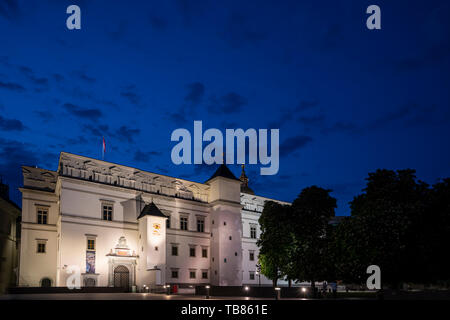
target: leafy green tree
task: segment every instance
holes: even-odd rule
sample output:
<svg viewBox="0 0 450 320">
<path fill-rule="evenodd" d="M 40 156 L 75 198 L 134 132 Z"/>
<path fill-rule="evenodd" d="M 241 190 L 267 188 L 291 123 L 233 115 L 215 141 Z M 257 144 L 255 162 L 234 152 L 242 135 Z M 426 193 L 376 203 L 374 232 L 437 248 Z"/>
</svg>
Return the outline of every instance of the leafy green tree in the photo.
<svg viewBox="0 0 450 320">
<path fill-rule="evenodd" d="M 261 228 L 261 234 L 257 243 L 260 248 L 259 261 L 261 268 L 261 273 L 273 281 L 273 286 L 276 287 L 278 279 L 279 279 L 284 277 L 283 272 L 284 268 L 289 262 L 289 250 L 292 243 L 292 239 L 289 230 L 289 224 L 287 223 L 290 213 L 290 206 L 287 206 L 271 201 L 266 202 L 262 213 L 259 219 L 259 223 Z"/>
<path fill-rule="evenodd" d="M 348 281 L 362 282 L 367 277 L 366 268 L 373 263 L 381 268 L 383 282 L 388 284 L 395 288 L 403 281 L 417 281 L 425 262 L 419 254 L 424 239 L 420 234 L 420 229 L 426 213 L 426 198 L 429 192 L 428 186 L 424 183 L 416 180 L 415 171 L 410 169 L 397 171 L 387 170 L 378 170 L 374 173 L 370 173 L 364 193 L 356 196 L 350 204 L 352 217 L 338 226 L 333 240 L 336 253 L 340 258 L 337 264 L 337 268 L 342 278 Z"/>
<path fill-rule="evenodd" d="M 335 215 L 336 199 L 328 195 L 331 191 L 316 186 L 312 186 L 302 190 L 299 196 L 294 201 L 292 205 L 292 215 L 290 221 L 290 225 L 294 239 L 293 248 L 294 252 L 289 256 L 293 259 L 294 267 L 295 279 L 299 281 L 310 281 L 315 295 L 315 281 L 328 279 L 330 275 L 329 272 L 331 270 L 328 237 L 331 227 L 328 222 Z"/>
</svg>

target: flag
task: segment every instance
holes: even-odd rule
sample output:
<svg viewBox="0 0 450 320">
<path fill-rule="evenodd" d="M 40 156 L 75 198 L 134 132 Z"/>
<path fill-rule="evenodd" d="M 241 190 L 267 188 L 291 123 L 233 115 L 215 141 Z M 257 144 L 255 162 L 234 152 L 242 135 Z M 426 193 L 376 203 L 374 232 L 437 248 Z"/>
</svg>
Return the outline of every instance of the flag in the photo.
<svg viewBox="0 0 450 320">
<path fill-rule="evenodd" d="M 102 160 L 104 159 L 104 155 L 106 150 L 106 146 L 104 137 L 101 138 L 103 138 L 102 147 Z"/>
</svg>

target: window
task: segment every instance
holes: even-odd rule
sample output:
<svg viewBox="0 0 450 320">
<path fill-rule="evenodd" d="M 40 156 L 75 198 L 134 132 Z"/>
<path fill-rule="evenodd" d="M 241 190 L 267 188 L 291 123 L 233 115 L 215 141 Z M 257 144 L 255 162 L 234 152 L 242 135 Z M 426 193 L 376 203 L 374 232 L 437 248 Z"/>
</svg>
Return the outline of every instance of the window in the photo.
<svg viewBox="0 0 450 320">
<path fill-rule="evenodd" d="M 238 255 L 236 251 L 235 254 L 236 257 Z"/>
<path fill-rule="evenodd" d="M 250 261 L 254 261 L 254 251 L 249 251 L 249 259 Z"/>
<path fill-rule="evenodd" d="M 170 221 L 171 217 L 169 215 L 166 220 L 166 227 L 168 230 L 171 226 L 171 219 Z"/>
<path fill-rule="evenodd" d="M 249 279 L 251 280 L 255 280 L 255 272 L 254 271 L 250 271 L 249 274 Z"/>
<path fill-rule="evenodd" d="M 202 248 L 202 256 L 203 258 L 207 258 L 208 254 L 207 253 L 207 248 Z"/>
<path fill-rule="evenodd" d="M 186 216 L 182 216 L 181 218 L 180 216 L 180 229 L 183 230 L 188 230 L 188 218 Z"/>
<path fill-rule="evenodd" d="M 232 240 L 232 236 L 229 236 L 229 240 Z"/>
<path fill-rule="evenodd" d="M 37 253 L 46 253 L 46 243 L 42 241 L 39 241 L 37 244 Z"/>
<path fill-rule="evenodd" d="M 202 279 L 208 279 L 208 272 L 206 271 L 202 271 Z"/>
<path fill-rule="evenodd" d="M 255 239 L 257 238 L 256 231 L 256 226 L 250 226 L 250 238 Z"/>
<path fill-rule="evenodd" d="M 108 221 L 112 221 L 113 206 L 110 204 L 103 204 L 102 206 L 103 210 L 102 219 Z"/>
<path fill-rule="evenodd" d="M 197 220 L 197 232 L 204 232 L 204 226 L 205 222 L 203 217 L 198 217 Z"/>
<path fill-rule="evenodd" d="M 178 246 L 173 245 L 172 248 L 172 256 L 178 256 Z"/>
<path fill-rule="evenodd" d="M 87 250 L 95 250 L 95 239 L 89 239 L 88 237 L 87 242 Z"/>
<path fill-rule="evenodd" d="M 195 279 L 196 277 L 196 271 L 194 270 L 190 270 L 189 275 L 190 273 L 190 279 Z"/>
<path fill-rule="evenodd" d="M 171 277 L 174 278 L 178 278 L 178 270 L 172 270 L 171 273 Z"/>
<path fill-rule="evenodd" d="M 48 209 L 46 208 L 38 208 L 37 211 L 37 223 L 40 224 L 47 224 L 48 216 Z"/>
<path fill-rule="evenodd" d="M 227 261 L 226 257 L 225 259 L 224 257 L 224 263 L 228 262 Z"/>
<path fill-rule="evenodd" d="M 159 250 L 158 246 L 155 246 L 155 251 L 158 251 Z"/>
<path fill-rule="evenodd" d="M 227 225 L 225 220 L 223 224 L 224 224 L 225 227 Z"/>
<path fill-rule="evenodd" d="M 190 247 L 190 257 L 195 257 L 196 255 L 196 248 L 194 247 Z"/>
</svg>

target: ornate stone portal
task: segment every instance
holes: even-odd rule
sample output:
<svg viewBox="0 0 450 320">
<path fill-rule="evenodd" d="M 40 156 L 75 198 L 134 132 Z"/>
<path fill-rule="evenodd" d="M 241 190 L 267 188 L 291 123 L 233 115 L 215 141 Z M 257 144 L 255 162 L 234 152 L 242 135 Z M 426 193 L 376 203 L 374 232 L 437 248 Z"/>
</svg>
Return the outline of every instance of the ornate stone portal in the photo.
<svg viewBox="0 0 450 320">
<path fill-rule="evenodd" d="M 114 249 L 114 252 L 112 248 L 111 251 L 108 255 L 107 253 L 108 259 L 109 271 L 108 282 L 108 286 L 113 287 L 124 287 L 128 289 L 132 286 L 136 286 L 136 260 L 138 257 L 133 250 L 132 252 L 127 244 L 126 239 L 123 235 L 119 239 L 117 244 Z"/>
</svg>

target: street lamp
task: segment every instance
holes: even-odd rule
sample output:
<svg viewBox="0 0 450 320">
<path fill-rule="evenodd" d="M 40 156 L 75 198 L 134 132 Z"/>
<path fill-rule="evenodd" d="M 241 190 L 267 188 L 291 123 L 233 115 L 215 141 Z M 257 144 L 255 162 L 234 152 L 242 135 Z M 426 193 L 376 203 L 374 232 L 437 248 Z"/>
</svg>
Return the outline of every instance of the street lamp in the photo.
<svg viewBox="0 0 450 320">
<path fill-rule="evenodd" d="M 257 271 L 255 272 L 258 277 L 258 285 L 261 286 L 261 275 L 259 271 Z"/>
<path fill-rule="evenodd" d="M 165 285 L 164 288 L 166 288 L 166 294 L 169 295 L 170 295 L 170 285 Z"/>
<path fill-rule="evenodd" d="M 205 285 L 207 286 L 205 287 L 207 292 L 206 297 L 206 299 L 209 299 L 209 292 L 210 286 L 209 285 Z"/>
<path fill-rule="evenodd" d="M 307 289 L 304 287 L 302 287 L 301 290 L 303 293 L 304 298 L 306 298 L 306 293 Z"/>
<path fill-rule="evenodd" d="M 279 287 L 275 287 L 276 295 L 276 300 L 279 300 L 280 298 L 280 294 L 281 288 Z"/>
</svg>

